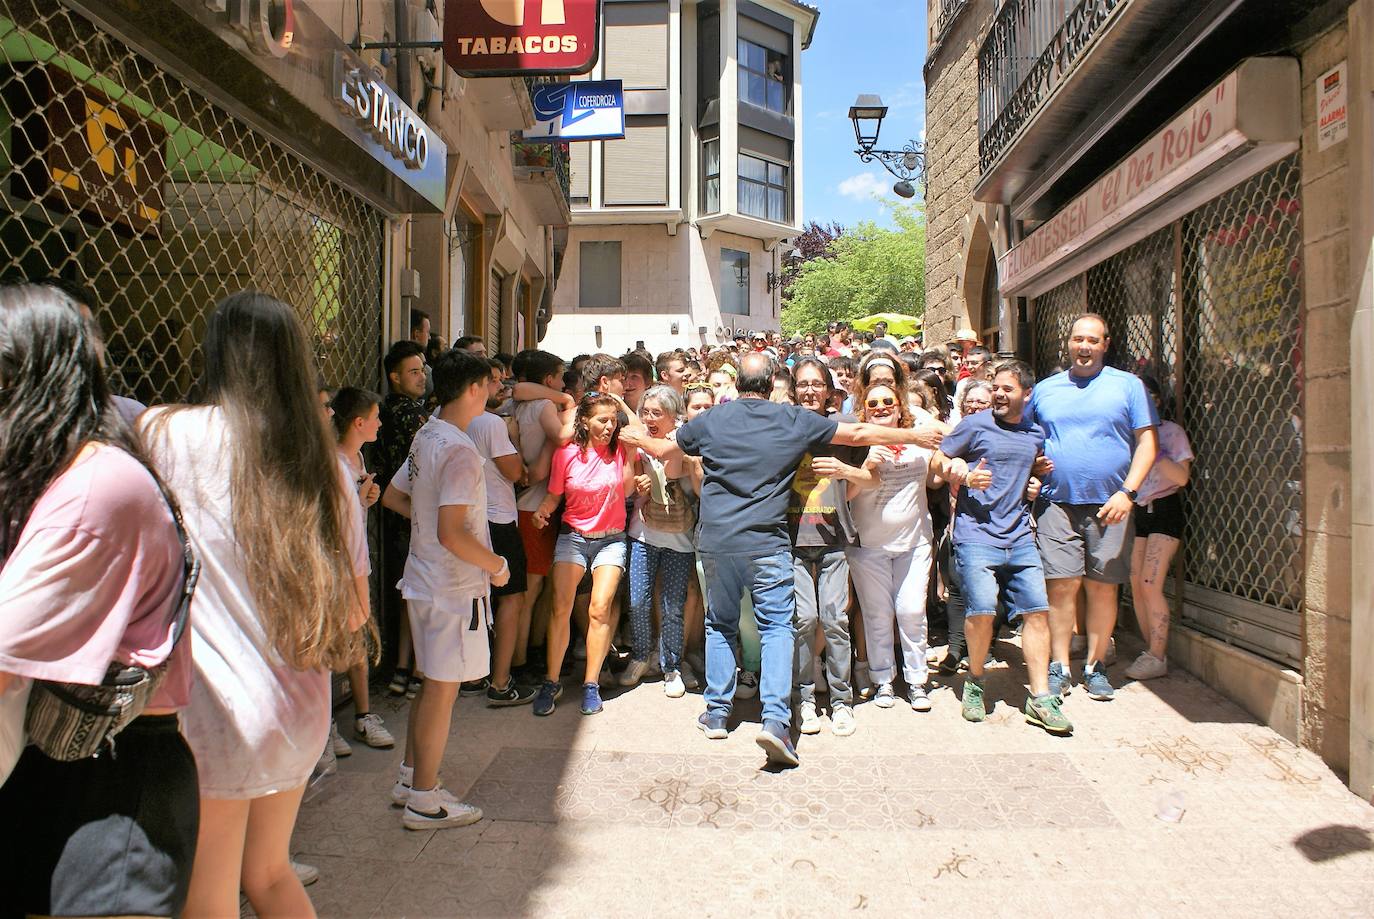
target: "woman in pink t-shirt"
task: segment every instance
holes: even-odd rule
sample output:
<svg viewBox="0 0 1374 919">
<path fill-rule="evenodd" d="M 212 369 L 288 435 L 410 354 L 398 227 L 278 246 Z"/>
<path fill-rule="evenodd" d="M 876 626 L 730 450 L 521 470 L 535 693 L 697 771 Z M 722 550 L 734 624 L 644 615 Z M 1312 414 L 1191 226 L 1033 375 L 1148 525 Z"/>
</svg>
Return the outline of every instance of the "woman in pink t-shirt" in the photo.
<svg viewBox="0 0 1374 919">
<path fill-rule="evenodd" d="M 170 659 L 168 673 L 143 713 L 113 738 L 113 749 L 83 760 L 60 763 L 29 745 L 8 775 L 0 763 L 0 811 L 6 824 L 0 842 L 0 914 L 178 916 L 187 895 L 196 841 L 198 815 L 196 763 L 179 729 L 177 713 L 189 700 L 190 630 L 176 643 L 173 631 L 186 568 L 170 505 L 111 401 L 95 335 L 68 296 L 48 286 L 0 287 L 0 554 L 0 697 L 28 691 L 31 679 L 99 686 L 111 664 L 154 667 Z"/>
<path fill-rule="evenodd" d="M 549 493 L 535 513 L 533 522 L 542 529 L 561 501 L 565 501 L 562 527 L 555 547 L 553 573 L 553 608 L 546 645 L 547 675 L 532 705 L 535 715 L 550 715 L 561 692 L 559 675 L 569 640 L 569 623 L 578 585 L 587 569 L 592 572 L 586 664 L 581 711 L 588 716 L 603 710 L 597 681 L 614 629 L 612 605 L 626 562 L 626 496 L 633 493 L 633 466 L 618 441 L 620 400 L 607 394 L 588 392 L 578 404 L 573 439 L 555 452 L 548 484 Z"/>
</svg>

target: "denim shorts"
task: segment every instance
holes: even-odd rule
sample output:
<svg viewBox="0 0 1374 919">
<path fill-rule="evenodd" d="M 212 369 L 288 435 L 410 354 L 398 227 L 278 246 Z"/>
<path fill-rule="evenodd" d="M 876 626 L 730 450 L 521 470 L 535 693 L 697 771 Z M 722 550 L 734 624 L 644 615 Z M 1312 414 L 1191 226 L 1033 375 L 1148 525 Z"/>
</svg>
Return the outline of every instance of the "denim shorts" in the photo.
<svg viewBox="0 0 1374 919">
<path fill-rule="evenodd" d="M 574 531 L 561 532 L 557 540 L 554 553 L 554 562 L 576 564 L 590 571 L 600 566 L 611 565 L 622 569 L 626 569 L 627 542 L 625 532 L 610 535 L 597 539 L 589 539 Z"/>
<path fill-rule="evenodd" d="M 966 604 L 965 617 L 994 616 L 1000 599 L 1010 621 L 1024 614 L 1047 611 L 1049 606 L 1040 556 L 1032 540 L 1027 539 L 1010 548 L 1005 548 L 957 541 L 952 550 Z"/>
</svg>

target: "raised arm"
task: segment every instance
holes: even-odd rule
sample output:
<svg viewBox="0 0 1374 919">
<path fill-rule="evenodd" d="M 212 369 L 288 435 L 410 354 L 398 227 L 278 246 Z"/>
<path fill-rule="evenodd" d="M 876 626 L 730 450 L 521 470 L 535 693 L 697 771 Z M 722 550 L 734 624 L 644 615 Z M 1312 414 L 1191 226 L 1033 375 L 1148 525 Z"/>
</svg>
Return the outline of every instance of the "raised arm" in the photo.
<svg viewBox="0 0 1374 919">
<path fill-rule="evenodd" d="M 942 422 L 932 421 L 918 428 L 893 428 L 864 423 L 840 423 L 831 442 L 838 445 L 865 446 L 912 444 L 928 449 L 937 449 L 949 427 Z"/>
<path fill-rule="evenodd" d="M 512 387 L 512 398 L 516 401 L 522 402 L 546 399 L 563 409 L 574 407 L 575 403 L 571 395 L 537 383 L 522 381 L 515 383 Z"/>
<path fill-rule="evenodd" d="M 666 462 L 675 459 L 679 459 L 685 455 L 675 440 L 655 438 L 649 436 L 646 428 L 641 425 L 636 428 L 623 428 L 620 433 L 620 442 L 628 448 L 638 448 Z"/>
</svg>

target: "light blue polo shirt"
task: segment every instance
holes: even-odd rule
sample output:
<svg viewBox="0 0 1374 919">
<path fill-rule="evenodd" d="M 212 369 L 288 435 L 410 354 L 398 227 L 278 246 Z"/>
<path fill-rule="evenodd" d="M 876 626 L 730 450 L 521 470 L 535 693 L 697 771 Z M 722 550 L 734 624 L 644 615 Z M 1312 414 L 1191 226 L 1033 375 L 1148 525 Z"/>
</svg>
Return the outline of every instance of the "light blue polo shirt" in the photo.
<svg viewBox="0 0 1374 919">
<path fill-rule="evenodd" d="M 1034 386 L 1025 417 L 1042 428 L 1046 436 L 1044 452 L 1054 463 L 1054 472 L 1045 481 L 1042 495 L 1054 503 L 1098 505 L 1104 503 L 1123 485 L 1135 448 L 1135 430 L 1158 425 L 1158 415 L 1139 377 L 1114 368 L 1105 366 L 1097 375 L 1087 378 L 1075 377 L 1070 371 L 1059 372 Z"/>
</svg>

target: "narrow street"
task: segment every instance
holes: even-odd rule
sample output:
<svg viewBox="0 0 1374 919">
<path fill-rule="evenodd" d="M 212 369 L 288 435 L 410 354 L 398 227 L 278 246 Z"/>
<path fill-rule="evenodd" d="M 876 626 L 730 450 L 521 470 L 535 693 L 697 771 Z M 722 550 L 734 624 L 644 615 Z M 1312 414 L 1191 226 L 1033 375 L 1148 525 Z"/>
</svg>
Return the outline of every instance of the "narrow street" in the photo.
<svg viewBox="0 0 1374 919">
<path fill-rule="evenodd" d="M 448 788 L 486 813 L 475 827 L 420 833 L 404 830 L 387 796 L 401 751 L 356 750 L 304 805 L 292 847 L 295 857 L 322 870 L 311 895 L 321 917 L 756 915 L 802 916 L 845 911 L 873 915 L 1078 915 L 1086 911 L 1109 916 L 1240 915 L 1368 916 L 1374 893 L 1374 809 L 1351 793 L 1315 754 L 1295 747 L 1187 674 L 1123 686 L 1113 703 L 1094 703 L 1078 691 L 1065 702 L 1075 736 L 1058 739 L 1026 725 L 1016 708 L 1022 700 L 1018 671 L 1004 664 L 989 672 L 989 697 L 998 703 L 983 726 L 963 723 L 951 690 L 963 678 L 937 677 L 932 714 L 859 705 L 857 734 L 800 738 L 801 768 L 770 774 L 755 744 L 757 702 L 740 703 L 729 740 L 708 743 L 693 726 L 700 698 L 666 699 L 655 682 L 608 698 L 604 714 L 583 718 L 567 693 L 553 717 L 536 720 L 527 709 L 491 710 L 479 699 L 461 699 L 442 776 Z M 404 734 L 405 702 L 379 703 L 399 741 Z M 1184 813 L 1176 824 L 1157 816 L 1169 794 L 1179 794 Z M 1001 641 L 998 647 L 1020 667 L 1013 645 Z"/>
</svg>

